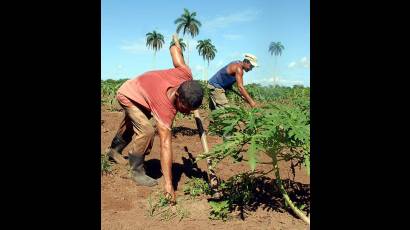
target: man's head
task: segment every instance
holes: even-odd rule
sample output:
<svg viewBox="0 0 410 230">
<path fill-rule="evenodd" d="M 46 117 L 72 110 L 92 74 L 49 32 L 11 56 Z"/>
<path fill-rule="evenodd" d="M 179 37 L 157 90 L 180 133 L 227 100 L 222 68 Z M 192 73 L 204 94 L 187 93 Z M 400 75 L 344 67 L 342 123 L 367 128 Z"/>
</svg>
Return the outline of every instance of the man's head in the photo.
<svg viewBox="0 0 410 230">
<path fill-rule="evenodd" d="M 245 55 L 243 62 L 243 66 L 245 71 L 247 72 L 253 69 L 253 67 L 258 67 L 259 65 L 257 64 L 257 60 L 256 56 L 255 56 L 251 54 L 245 54 L 244 57 Z"/>
<path fill-rule="evenodd" d="M 189 114 L 192 110 L 196 110 L 202 104 L 203 96 L 203 91 L 198 81 L 192 80 L 188 81 L 185 81 L 185 82 L 181 84 L 176 93 L 176 100 L 175 104 L 177 111 L 178 111 L 185 114 Z"/>
</svg>

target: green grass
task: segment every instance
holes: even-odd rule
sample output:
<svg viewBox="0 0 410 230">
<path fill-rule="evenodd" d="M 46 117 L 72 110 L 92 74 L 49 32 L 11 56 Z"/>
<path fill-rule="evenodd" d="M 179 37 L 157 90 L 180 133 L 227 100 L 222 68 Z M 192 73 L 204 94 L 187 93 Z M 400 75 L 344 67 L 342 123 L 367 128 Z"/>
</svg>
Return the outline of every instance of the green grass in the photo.
<svg viewBox="0 0 410 230">
<path fill-rule="evenodd" d="M 208 195 L 206 194 L 211 194 L 211 190 L 209 185 L 206 181 L 201 178 L 194 178 L 186 181 L 183 189 L 184 193 L 192 197 L 196 197 L 201 195 L 203 194 Z"/>
<path fill-rule="evenodd" d="M 103 174 L 107 174 L 112 172 L 112 164 L 109 160 L 107 155 L 105 154 L 101 154 L 101 173 Z"/>
<path fill-rule="evenodd" d="M 180 221 L 185 218 L 189 218 L 190 213 L 184 206 L 184 198 L 177 199 L 177 204 L 171 207 L 171 202 L 161 191 L 157 191 L 149 195 L 148 200 L 148 206 L 146 211 L 148 217 L 159 219 L 161 221 L 168 221 L 172 220 L 176 217 Z"/>
</svg>

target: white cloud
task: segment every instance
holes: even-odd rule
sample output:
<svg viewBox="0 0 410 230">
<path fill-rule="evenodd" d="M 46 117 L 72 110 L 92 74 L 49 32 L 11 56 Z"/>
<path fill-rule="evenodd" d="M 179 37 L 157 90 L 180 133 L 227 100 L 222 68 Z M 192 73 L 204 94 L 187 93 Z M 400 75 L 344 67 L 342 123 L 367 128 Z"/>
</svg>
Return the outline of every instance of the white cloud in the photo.
<svg viewBox="0 0 410 230">
<path fill-rule="evenodd" d="M 224 34 L 223 36 L 222 34 L 223 38 L 225 38 L 227 40 L 232 40 L 230 41 L 237 40 L 238 40 L 242 38 L 243 37 L 242 35 L 234 34 Z"/>
<path fill-rule="evenodd" d="M 302 57 L 299 61 L 294 61 L 290 63 L 289 62 L 288 68 L 310 68 L 310 58 L 309 58 L 305 56 L 306 57 Z"/>
<path fill-rule="evenodd" d="M 152 52 L 146 45 L 146 39 L 147 38 L 143 37 L 137 40 L 133 41 L 127 41 L 125 40 L 121 42 L 123 43 L 120 47 L 120 49 L 125 51 L 128 52 L 136 54 L 142 54 L 150 52 Z M 172 39 L 164 36 L 164 44 L 163 44 L 161 49 L 157 51 L 157 55 L 160 52 L 168 52 L 168 48 L 171 40 Z"/>
<path fill-rule="evenodd" d="M 309 68 L 310 66 L 310 59 L 306 58 L 308 57 L 303 57 L 300 61 L 301 65 L 305 68 Z"/>
<path fill-rule="evenodd" d="M 146 42 L 145 38 L 141 38 L 136 41 L 132 42 L 127 41 L 123 41 L 124 44 L 120 46 L 120 49 L 128 52 L 135 53 L 143 53 L 149 51 L 147 47 L 146 46 Z"/>
<path fill-rule="evenodd" d="M 300 80 L 290 80 L 285 78 L 281 76 L 277 76 L 277 77 L 266 78 L 258 79 L 249 79 L 249 83 L 258 83 L 264 85 L 278 85 L 291 86 L 299 84 L 303 84 L 304 83 Z"/>
<path fill-rule="evenodd" d="M 279 84 L 288 85 L 303 84 L 303 82 L 299 80 L 292 80 L 280 79 L 276 79 Z"/>
<path fill-rule="evenodd" d="M 195 68 L 196 71 L 202 71 L 204 68 L 204 66 L 200 65 L 196 65 Z"/>
<path fill-rule="evenodd" d="M 296 66 L 296 62 L 292 62 L 287 66 L 290 68 L 292 68 Z"/>
<path fill-rule="evenodd" d="M 203 22 L 203 29 L 206 30 L 214 30 L 228 27 L 229 25 L 240 22 L 246 22 L 253 21 L 259 13 L 258 11 L 250 10 L 245 10 L 245 11 L 234 13 L 224 16 L 220 16 L 211 20 Z"/>
</svg>

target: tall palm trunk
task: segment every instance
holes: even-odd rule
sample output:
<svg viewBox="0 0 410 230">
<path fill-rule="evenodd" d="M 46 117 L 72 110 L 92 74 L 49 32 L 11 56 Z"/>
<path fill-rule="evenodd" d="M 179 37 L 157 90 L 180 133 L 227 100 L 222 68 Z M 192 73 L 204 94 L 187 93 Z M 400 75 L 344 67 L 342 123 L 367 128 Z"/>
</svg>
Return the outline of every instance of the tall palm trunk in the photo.
<svg viewBox="0 0 410 230">
<path fill-rule="evenodd" d="M 151 69 L 155 70 L 156 66 L 156 51 L 154 51 L 153 62 L 153 68 Z"/>
<path fill-rule="evenodd" d="M 278 73 L 277 68 L 277 57 L 275 54 L 275 58 L 274 61 L 275 59 L 274 64 L 274 83 L 275 87 L 277 84 L 276 80 L 277 82 L 277 71 Z"/>
<path fill-rule="evenodd" d="M 205 82 L 206 78 L 206 66 L 205 68 L 206 64 L 206 62 L 204 59 L 204 63 L 203 74 L 203 79 Z"/>
<path fill-rule="evenodd" d="M 189 54 L 190 50 L 189 45 L 189 34 L 187 37 L 187 64 L 189 67 Z"/>
<path fill-rule="evenodd" d="M 209 62 L 209 61 L 208 59 L 208 63 L 206 71 L 206 75 L 205 82 L 207 82 L 208 78 Z"/>
</svg>

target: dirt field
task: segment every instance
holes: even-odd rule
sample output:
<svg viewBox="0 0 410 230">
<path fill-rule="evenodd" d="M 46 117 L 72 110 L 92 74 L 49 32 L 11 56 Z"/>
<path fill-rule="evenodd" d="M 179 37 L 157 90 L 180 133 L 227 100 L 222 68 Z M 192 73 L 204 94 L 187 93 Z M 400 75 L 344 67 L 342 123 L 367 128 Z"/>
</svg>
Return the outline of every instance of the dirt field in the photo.
<svg viewBox="0 0 410 230">
<path fill-rule="evenodd" d="M 246 211 L 244 218 L 235 217 L 225 222 L 218 220 L 209 220 L 210 207 L 205 198 L 193 200 L 183 199 L 183 205 L 189 212 L 189 216 L 181 220 L 177 218 L 167 221 L 161 221 L 147 215 L 148 199 L 149 195 L 162 189 L 163 179 L 160 169 L 159 152 L 159 137 L 156 136 L 153 149 L 146 159 L 146 169 L 148 174 L 159 181 L 159 185 L 150 188 L 146 187 L 136 186 L 133 181 L 129 179 L 127 170 L 116 165 L 112 174 L 102 176 L 101 188 L 102 192 L 101 208 L 102 229 L 148 229 L 152 230 L 157 229 L 248 229 L 309 229 L 308 225 L 285 210 L 279 195 L 274 195 L 267 197 L 254 207 L 254 211 Z M 197 133 L 194 119 L 185 118 L 174 121 L 174 136 L 172 142 L 174 164 L 173 165 L 174 182 L 178 199 L 184 198 L 183 190 L 184 182 L 191 177 L 200 177 L 205 175 L 207 167 L 205 160 L 198 162 L 198 168 L 193 167 L 190 158 L 195 158 L 202 150 L 201 142 Z M 101 118 L 103 121 L 101 127 L 101 148 L 103 152 L 109 145 L 123 116 L 121 112 L 109 112 L 102 108 Z M 226 159 L 217 167 L 216 174 L 224 180 L 238 173 L 249 171 L 249 165 L 245 162 L 233 164 L 231 159 Z M 302 167 L 302 171 L 296 170 L 295 184 L 302 188 L 304 194 L 310 194 L 310 181 Z M 209 148 L 222 142 L 222 138 L 215 136 L 207 136 Z M 290 168 L 285 165 L 281 165 L 281 175 L 284 179 L 293 177 L 290 172 Z M 267 171 L 271 169 L 272 165 L 259 165 L 256 169 Z M 209 122 L 205 117 L 204 126 L 206 130 Z M 263 156 L 262 161 L 269 161 L 269 157 Z M 129 147 L 124 150 L 124 155 L 128 155 Z M 273 172 L 267 177 L 274 178 Z M 202 118 L 206 115 L 201 110 Z"/>
</svg>

